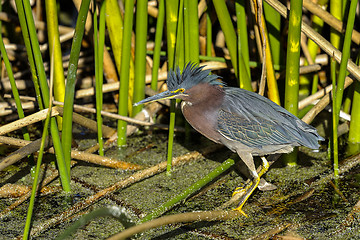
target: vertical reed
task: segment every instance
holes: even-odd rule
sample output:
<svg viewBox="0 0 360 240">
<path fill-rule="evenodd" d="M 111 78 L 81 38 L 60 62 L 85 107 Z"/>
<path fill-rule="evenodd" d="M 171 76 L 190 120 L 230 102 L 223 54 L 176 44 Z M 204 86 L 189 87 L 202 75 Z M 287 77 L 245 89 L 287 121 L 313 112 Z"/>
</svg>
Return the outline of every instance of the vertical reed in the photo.
<svg viewBox="0 0 360 240">
<path fill-rule="evenodd" d="M 301 23 L 302 21 L 302 1 L 290 0 L 289 28 L 287 45 L 286 72 L 285 99 L 285 108 L 291 113 L 297 116 L 298 112 L 299 82 L 299 74 L 300 52 Z M 288 165 L 296 165 L 297 150 L 292 153 L 284 156 L 285 163 Z"/>
<path fill-rule="evenodd" d="M 126 1 L 124 19 L 124 27 L 122 48 L 120 74 L 120 87 L 119 91 L 118 114 L 126 117 L 128 114 L 128 95 L 130 70 L 131 52 L 131 40 L 133 21 L 134 0 Z M 117 141 L 118 147 L 125 146 L 126 144 L 126 138 L 127 122 L 122 120 L 118 120 L 118 124 L 117 128 L 118 134 L 118 139 Z"/>
</svg>

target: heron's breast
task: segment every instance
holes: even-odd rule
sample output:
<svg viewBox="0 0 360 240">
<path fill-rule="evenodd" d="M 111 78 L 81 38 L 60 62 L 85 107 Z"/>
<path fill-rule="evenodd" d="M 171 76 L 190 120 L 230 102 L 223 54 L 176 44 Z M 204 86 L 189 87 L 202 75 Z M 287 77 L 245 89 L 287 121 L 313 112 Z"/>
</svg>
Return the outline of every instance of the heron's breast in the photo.
<svg viewBox="0 0 360 240">
<path fill-rule="evenodd" d="M 217 117 L 218 115 L 216 110 L 206 109 L 202 108 L 199 104 L 192 104 L 184 100 L 181 105 L 182 111 L 184 116 L 191 126 L 196 130 L 209 139 L 217 143 L 221 143 L 220 139 L 222 137 L 217 130 Z"/>
</svg>

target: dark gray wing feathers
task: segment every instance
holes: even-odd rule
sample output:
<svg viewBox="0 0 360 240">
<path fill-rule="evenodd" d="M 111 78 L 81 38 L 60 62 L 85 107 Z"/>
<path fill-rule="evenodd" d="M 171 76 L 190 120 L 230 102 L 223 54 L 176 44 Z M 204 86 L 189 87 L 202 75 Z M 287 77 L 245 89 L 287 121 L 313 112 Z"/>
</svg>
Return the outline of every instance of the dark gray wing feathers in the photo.
<svg viewBox="0 0 360 240">
<path fill-rule="evenodd" d="M 232 140 L 240 142 L 250 147 L 260 148 L 266 145 L 276 145 L 289 144 L 293 146 L 303 145 L 313 149 L 318 149 L 319 146 L 318 141 L 324 139 L 318 135 L 316 129 L 305 123 L 289 112 L 268 99 L 258 94 L 241 89 L 224 87 L 226 93 L 222 107 L 219 113 L 218 122 L 218 131 L 224 136 Z"/>
</svg>

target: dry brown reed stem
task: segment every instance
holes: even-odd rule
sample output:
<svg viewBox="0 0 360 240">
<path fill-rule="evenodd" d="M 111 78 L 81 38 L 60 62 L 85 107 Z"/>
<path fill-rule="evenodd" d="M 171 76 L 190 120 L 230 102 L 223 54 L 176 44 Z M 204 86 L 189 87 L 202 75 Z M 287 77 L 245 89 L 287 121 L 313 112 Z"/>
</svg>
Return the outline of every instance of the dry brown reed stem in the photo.
<svg viewBox="0 0 360 240">
<path fill-rule="evenodd" d="M 0 104 L 0 116 L 6 116 L 12 114 L 16 111 L 15 103 L 11 104 L 7 102 L 3 102 L 1 103 Z M 33 102 L 25 102 L 21 104 L 23 105 L 22 106 L 23 110 L 30 110 L 35 109 L 35 103 Z"/>
<path fill-rule="evenodd" d="M 40 121 L 44 120 L 47 116 L 48 109 L 45 109 L 38 112 L 23 118 L 10 123 L 0 127 L 0 135 L 4 135 L 5 134 L 19 129 L 25 126 L 27 126 Z M 96 132 L 97 130 L 97 126 L 95 121 L 82 116 L 80 114 L 74 113 L 73 114 L 73 121 L 91 130 Z M 107 126 L 103 125 L 102 127 L 105 139 L 106 138 L 108 138 L 113 135 L 116 130 L 113 129 Z M 53 107 L 52 109 L 51 116 L 53 117 L 59 115 L 63 116 L 63 108 L 59 107 Z"/>
<path fill-rule="evenodd" d="M 320 90 L 313 94 L 300 101 L 298 105 L 298 109 L 300 110 L 311 104 L 315 101 L 324 96 L 330 92 L 331 92 L 333 88 L 332 84 L 331 84 L 324 88 L 325 89 Z"/>
<path fill-rule="evenodd" d="M 0 171 L 13 164 L 28 156 L 33 153 L 38 151 L 40 148 L 41 143 L 41 139 L 38 139 L 32 142 L 30 141 L 23 142 L 26 140 L 23 140 L 17 144 L 15 143 L 14 142 L 13 146 L 18 146 L 25 143 L 25 145 L 21 145 L 22 147 L 9 155 L 2 159 L 1 158 L 0 167 Z M 46 146 L 45 147 L 49 146 L 48 145 L 48 141 L 45 142 Z M 1 136 L 1 140 L 4 140 L 5 137 Z"/>
<path fill-rule="evenodd" d="M 321 54 L 316 55 L 315 60 L 315 62 L 313 63 L 318 64 L 322 66 L 325 66 L 329 64 L 329 56 L 325 53 Z M 304 66 L 305 62 L 305 58 L 304 57 L 300 57 L 300 66 Z"/>
<path fill-rule="evenodd" d="M 5 12 L 0 12 L 0 19 L 1 21 L 10 22 L 15 23 L 13 22 L 18 22 L 18 17 L 7 13 Z M 35 21 L 35 27 L 40 30 L 47 30 L 45 22 L 34 19 Z M 73 28 L 61 25 L 59 25 L 59 33 L 61 34 L 65 34 L 69 32 L 74 30 Z"/>
<path fill-rule="evenodd" d="M 122 116 L 117 114 L 111 113 L 105 111 L 101 111 L 101 113 L 103 116 L 110 117 L 110 118 L 123 120 L 133 124 L 135 124 L 147 126 L 158 125 L 149 122 L 137 120 L 133 118 Z M 80 105 L 74 104 L 74 106 L 73 106 L 75 111 L 81 111 L 85 112 L 96 113 L 96 109 L 95 108 L 85 107 Z M 23 100 L 36 101 L 35 97 L 20 96 L 20 99 Z M 64 104 L 63 102 L 53 101 L 53 104 L 61 106 L 65 105 Z M 4 97 L 11 97 L 10 95 L 6 94 L 5 93 Z M 1 130 L 1 126 L 0 128 Z"/>
<path fill-rule="evenodd" d="M 8 216 L 11 212 L 14 209 L 29 198 L 31 195 L 31 191 L 28 191 L 18 199 L 0 213 L 0 219 L 2 219 Z M 59 175 L 58 171 L 53 171 L 53 173 L 49 176 L 44 179 L 45 180 L 41 182 L 41 188 L 45 186 L 58 177 Z M 76 163 L 75 161 L 71 161 L 71 167 L 73 167 Z M 42 167 L 44 169 L 45 164 L 43 164 Z"/>
<path fill-rule="evenodd" d="M 206 11 L 208 6 L 207 7 L 207 3 L 206 0 L 200 0 L 198 4 L 198 16 L 199 20 L 200 18 L 205 11 Z"/>
<path fill-rule="evenodd" d="M 27 116 L 23 118 L 7 124 L 0 127 L 0 135 L 3 135 L 10 132 L 17 130 L 21 128 L 32 124 L 43 120 L 47 117 L 48 109 L 45 109 L 28 116 Z M 59 114 L 56 110 L 51 112 L 51 117 L 53 117 L 59 115 Z"/>
<path fill-rule="evenodd" d="M 290 223 L 282 223 L 271 229 L 262 234 L 252 237 L 249 238 L 249 240 L 260 240 L 269 239 L 273 237 L 277 234 L 278 234 L 288 228 L 293 224 Z"/>
<path fill-rule="evenodd" d="M 153 16 L 151 17 L 157 18 L 158 14 L 158 8 L 154 7 L 155 6 L 148 5 L 148 15 Z"/>
<path fill-rule="evenodd" d="M 112 168 L 115 168 L 127 170 L 137 170 L 145 168 L 140 165 L 117 160 L 113 160 L 112 158 L 100 156 L 98 155 L 76 150 L 71 150 L 71 158 L 91 163 Z M 16 151 L 12 154 L 3 159 L 0 164 L 0 170 L 1 170 L 10 165 L 18 161 L 32 153 L 33 153 L 39 150 L 40 146 L 41 138 L 33 142 L 22 140 L 17 143 L 13 140 L 15 146 L 21 146 L 22 148 Z M 53 148 L 49 148 L 48 152 L 53 154 L 55 153 Z M 8 137 L 0 137 L 0 141 L 5 139 Z"/>
<path fill-rule="evenodd" d="M 301 31 L 305 33 L 305 35 L 313 41 L 324 51 L 330 56 L 334 57 L 335 60 L 339 63 L 340 63 L 342 55 L 340 51 L 337 49 L 321 35 L 318 33 L 303 21 L 301 27 Z M 285 18 L 287 18 L 287 17 L 288 10 L 283 4 L 276 0 L 265 0 L 266 2 L 276 10 Z M 360 69 L 353 61 L 349 60 L 347 65 L 347 69 L 356 79 L 360 81 Z"/>
<path fill-rule="evenodd" d="M 333 188 L 335 192 L 339 195 L 344 202 L 349 203 L 349 202 L 342 192 L 338 187 L 338 186 L 335 185 L 333 181 L 329 181 L 329 183 Z"/>
<path fill-rule="evenodd" d="M 111 58 L 111 56 L 109 52 L 106 47 L 105 45 L 104 48 L 104 61 L 103 65 L 104 69 L 104 74 L 106 79 L 108 83 L 119 82 L 116 69 L 114 63 Z"/>
<path fill-rule="evenodd" d="M 329 92 L 303 117 L 302 120 L 307 123 L 311 123 L 316 116 L 331 102 L 331 92 Z M 344 89 L 351 85 L 351 84 L 353 81 L 350 77 L 346 77 L 345 82 Z"/>
<path fill-rule="evenodd" d="M 88 34 L 90 30 L 91 32 L 92 24 L 92 19 L 93 19 L 89 10 L 86 18 L 85 29 L 86 34 L 87 32 Z M 74 6 L 76 7 L 77 11 L 79 11 L 81 4 L 82 1 L 80 0 L 73 0 Z"/>
<path fill-rule="evenodd" d="M 304 237 L 295 236 L 289 235 L 277 235 L 271 238 L 273 240 L 304 240 Z"/>
<path fill-rule="evenodd" d="M 136 164 L 126 162 L 118 160 L 115 160 L 109 157 L 97 155 L 98 154 L 93 154 L 82 151 L 75 150 L 71 150 L 71 158 L 74 159 L 84 161 L 86 162 L 111 168 L 121 169 L 128 170 L 139 170 L 144 168 L 143 166 Z M 50 148 L 48 151 L 51 153 L 55 153 L 54 149 Z"/>
<path fill-rule="evenodd" d="M 73 112 L 73 122 L 77 123 L 95 132 L 97 132 L 97 125 L 96 121 L 92 120 L 81 115 L 77 113 Z M 113 135 L 116 131 L 116 130 L 112 128 L 105 125 L 102 125 L 102 127 L 103 137 L 108 138 Z M 63 116 L 63 108 L 58 106 L 57 106 L 52 109 L 54 109 L 58 112 L 60 116 Z"/>
<path fill-rule="evenodd" d="M 117 182 L 109 187 L 102 190 L 93 195 L 88 197 L 83 201 L 79 202 L 75 204 L 70 208 L 66 211 L 56 215 L 52 218 L 45 221 L 38 225 L 33 227 L 30 234 L 33 237 L 49 228 L 53 226 L 74 214 L 88 207 L 98 201 L 104 197 L 108 194 L 129 186 L 144 179 L 148 178 L 156 174 L 163 172 L 166 168 L 167 163 L 166 161 L 152 167 L 139 171 L 132 175 L 124 179 Z M 173 158 L 173 166 L 178 166 L 190 162 L 190 161 L 200 159 L 202 156 L 202 154 L 196 151 L 194 151 L 175 158 Z M 204 152 L 208 153 L 213 150 L 209 148 L 205 148 Z"/>
<path fill-rule="evenodd" d="M 191 212 L 178 214 L 167 216 L 161 217 L 153 220 L 127 229 L 107 239 L 108 240 L 119 240 L 126 239 L 136 234 L 143 232 L 147 230 L 165 225 L 179 223 L 193 222 L 204 221 L 223 221 L 233 219 L 238 217 L 242 215 L 238 211 L 234 211 L 230 210 L 230 211 L 219 210 L 217 211 L 213 211 Z"/>
<path fill-rule="evenodd" d="M 73 30 L 69 32 L 59 36 L 59 40 L 61 44 L 62 43 L 70 40 L 74 38 L 73 37 L 75 32 L 74 28 Z M 48 50 L 49 45 L 46 41 L 46 43 L 40 45 L 40 51 L 43 52 L 47 50 Z"/>
<path fill-rule="evenodd" d="M 333 16 L 328 12 L 321 8 L 321 7 L 310 0 L 303 0 L 303 6 L 307 9 L 312 13 L 320 18 L 326 23 L 330 26 L 338 31 L 338 32 L 342 33 L 346 32 L 345 31 L 344 27 L 343 29 L 344 23 Z M 359 45 L 360 43 L 360 33 L 353 29 L 352 36 L 352 41 L 357 44 Z"/>
<path fill-rule="evenodd" d="M 301 48 L 305 57 L 306 57 L 306 59 L 309 65 L 313 65 L 314 63 L 314 62 L 309 51 L 307 44 L 307 39 L 305 34 L 303 33 L 301 33 Z"/>
<path fill-rule="evenodd" d="M 321 70 L 321 65 L 317 64 L 311 64 L 313 65 L 301 66 L 299 69 L 299 73 L 300 75 L 307 74 L 312 72 L 316 72 Z"/>
<path fill-rule="evenodd" d="M 260 61 L 264 60 L 263 59 L 263 54 L 262 43 L 260 34 L 259 27 L 256 22 L 256 20 L 252 17 L 250 19 L 249 17 L 249 22 L 251 22 L 253 26 L 255 35 L 255 39 L 259 57 Z M 251 0 L 250 3 L 251 10 L 252 16 L 257 16 L 256 15 L 256 11 L 255 8 L 254 4 L 255 5 L 253 0 Z"/>
<path fill-rule="evenodd" d="M 31 187 L 29 186 L 24 185 L 7 183 L 0 188 L 0 198 L 16 198 L 20 197 L 24 194 L 31 190 Z M 46 186 L 41 189 L 40 188 L 40 193 L 45 194 L 53 193 L 61 191 L 61 187 L 60 186 L 46 187 Z"/>
</svg>

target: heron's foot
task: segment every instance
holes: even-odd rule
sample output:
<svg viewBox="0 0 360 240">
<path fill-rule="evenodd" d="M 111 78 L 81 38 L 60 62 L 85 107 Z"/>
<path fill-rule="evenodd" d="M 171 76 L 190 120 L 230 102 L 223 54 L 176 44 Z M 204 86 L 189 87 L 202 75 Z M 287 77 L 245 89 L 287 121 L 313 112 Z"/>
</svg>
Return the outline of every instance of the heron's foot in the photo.
<svg viewBox="0 0 360 240">
<path fill-rule="evenodd" d="M 232 195 L 233 196 L 237 195 L 238 194 L 244 195 L 251 187 L 253 183 L 253 182 L 248 183 L 250 184 L 245 184 L 244 186 L 240 186 L 235 189 Z"/>
<path fill-rule="evenodd" d="M 242 206 L 238 206 L 238 207 L 232 210 L 237 211 L 242 215 L 246 217 L 248 217 L 248 215 L 242 210 Z"/>
</svg>

